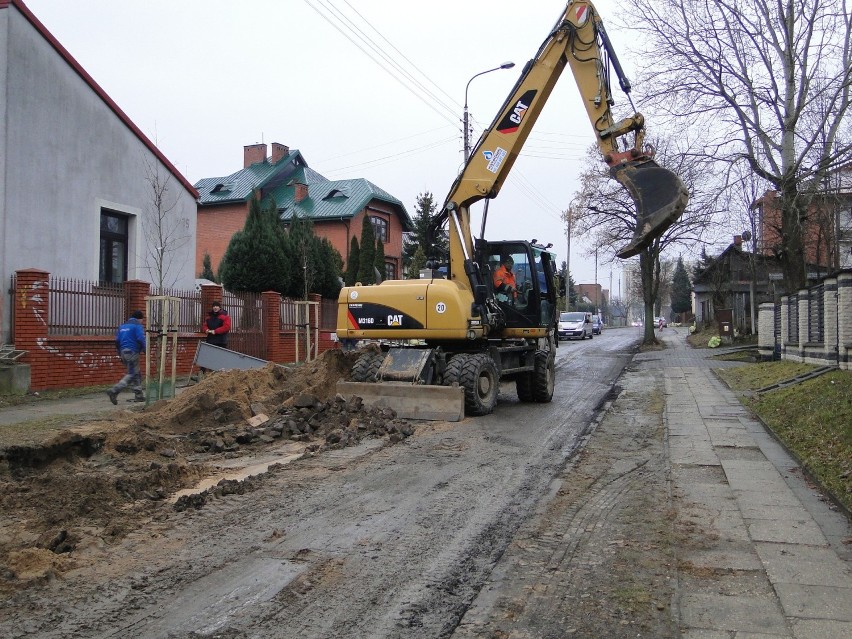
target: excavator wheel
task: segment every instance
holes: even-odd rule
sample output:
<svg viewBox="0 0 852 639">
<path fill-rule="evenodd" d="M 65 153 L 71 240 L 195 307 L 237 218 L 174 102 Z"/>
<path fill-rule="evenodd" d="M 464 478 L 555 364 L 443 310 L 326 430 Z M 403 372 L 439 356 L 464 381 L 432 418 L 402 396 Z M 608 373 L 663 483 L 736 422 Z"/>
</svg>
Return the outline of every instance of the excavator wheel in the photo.
<svg viewBox="0 0 852 639">
<path fill-rule="evenodd" d="M 535 355 L 535 370 L 532 375 L 532 392 L 534 401 L 541 403 L 548 403 L 552 400 L 555 384 L 555 353 L 552 351 L 537 351 Z"/>
<path fill-rule="evenodd" d="M 383 353 L 368 352 L 361 355 L 352 368 L 351 375 L 352 380 L 356 382 L 377 382 L 378 372 L 385 356 Z"/>
<path fill-rule="evenodd" d="M 496 365 L 487 354 L 466 354 L 462 353 L 454 356 L 448 362 L 444 377 L 444 385 L 451 385 L 456 381 L 463 389 L 464 393 L 465 413 L 472 416 L 479 416 L 491 413 L 495 407 L 499 390 L 499 376 Z"/>
<path fill-rule="evenodd" d="M 535 401 L 535 397 L 533 388 L 535 373 L 524 372 L 526 373 L 519 373 L 516 378 L 516 389 L 518 397 L 521 402 L 528 403 Z"/>
</svg>

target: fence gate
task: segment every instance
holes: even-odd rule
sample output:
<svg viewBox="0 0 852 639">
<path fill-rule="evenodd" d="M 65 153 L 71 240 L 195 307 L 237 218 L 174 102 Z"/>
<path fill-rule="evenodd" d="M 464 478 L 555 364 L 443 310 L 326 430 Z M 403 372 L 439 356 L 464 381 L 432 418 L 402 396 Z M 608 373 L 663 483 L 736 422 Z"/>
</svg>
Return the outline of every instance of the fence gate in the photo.
<svg viewBox="0 0 852 639">
<path fill-rule="evenodd" d="M 267 346 L 266 337 L 263 331 L 263 308 L 261 295 L 256 293 L 236 293 L 224 292 L 222 301 L 230 316 L 232 325 L 228 338 L 227 348 L 234 351 L 260 359 L 267 360 Z"/>
</svg>

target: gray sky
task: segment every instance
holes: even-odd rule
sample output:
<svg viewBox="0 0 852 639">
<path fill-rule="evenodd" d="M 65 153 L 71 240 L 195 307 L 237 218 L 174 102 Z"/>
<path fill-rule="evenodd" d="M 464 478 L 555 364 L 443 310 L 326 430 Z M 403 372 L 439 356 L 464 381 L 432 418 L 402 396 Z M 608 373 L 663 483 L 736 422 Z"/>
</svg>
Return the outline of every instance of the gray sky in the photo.
<svg viewBox="0 0 852 639">
<path fill-rule="evenodd" d="M 416 3 L 382 0 L 153 0 L 134 2 L 107 0 L 24 0 L 34 14 L 190 181 L 229 174 L 242 168 L 244 144 L 279 142 L 301 151 L 311 167 L 330 179 L 366 178 L 401 200 L 412 216 L 417 195 L 430 190 L 440 206 L 462 165 L 461 123 L 466 83 L 475 74 L 513 60 L 517 67 L 483 75 L 470 82 L 468 108 L 474 125 L 473 145 L 482 127 L 490 123 L 515 82 L 524 63 L 531 59 L 565 7 L 563 0 L 535 0 L 520 3 L 503 0 L 438 0 Z M 568 69 L 563 74 L 499 196 L 489 204 L 487 239 L 533 239 L 554 243 L 560 263 L 566 255 L 565 229 L 559 217 L 578 188 L 581 161 L 595 138 Z M 595 282 L 595 258 L 586 254 L 582 237 L 572 237 L 571 270 L 576 283 Z M 631 68 L 624 35 L 616 26 L 616 0 L 595 1 L 629 76 Z M 609 289 L 617 296 L 621 267 L 599 261 L 596 280 Z M 629 106 L 614 81 L 616 119 L 630 115 Z M 474 234 L 480 235 L 478 214 L 474 219 Z M 408 80 L 389 59 L 417 81 Z"/>
</svg>

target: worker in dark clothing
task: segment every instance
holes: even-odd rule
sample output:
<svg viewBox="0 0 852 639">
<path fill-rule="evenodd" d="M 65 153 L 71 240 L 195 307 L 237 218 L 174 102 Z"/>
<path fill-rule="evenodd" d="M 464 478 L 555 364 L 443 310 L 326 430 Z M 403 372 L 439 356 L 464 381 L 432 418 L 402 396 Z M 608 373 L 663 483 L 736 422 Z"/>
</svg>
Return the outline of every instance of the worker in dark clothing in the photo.
<svg viewBox="0 0 852 639">
<path fill-rule="evenodd" d="M 138 310 L 133 312 L 126 322 L 119 326 L 116 335 L 115 343 L 118 354 L 126 369 L 126 373 L 107 393 L 111 402 L 116 406 L 118 393 L 129 386 L 133 389 L 135 401 L 145 401 L 145 397 L 142 389 L 139 359 L 141 354 L 145 352 L 145 336 L 142 322 L 144 315 L 142 311 Z"/>
<path fill-rule="evenodd" d="M 227 348 L 228 341 L 228 337 L 231 327 L 231 319 L 227 312 L 222 307 L 220 301 L 214 301 L 211 306 L 211 310 L 204 322 L 203 328 L 206 335 L 206 343 L 223 348 Z M 200 373 L 199 377 L 191 377 L 191 379 L 200 380 L 200 376 L 210 371 L 203 367 L 199 367 Z"/>
<path fill-rule="evenodd" d="M 221 302 L 214 301 L 210 312 L 204 324 L 204 328 L 206 335 L 206 342 L 212 345 L 227 348 L 228 337 L 231 327 L 231 320 L 229 315 L 221 306 Z"/>
</svg>

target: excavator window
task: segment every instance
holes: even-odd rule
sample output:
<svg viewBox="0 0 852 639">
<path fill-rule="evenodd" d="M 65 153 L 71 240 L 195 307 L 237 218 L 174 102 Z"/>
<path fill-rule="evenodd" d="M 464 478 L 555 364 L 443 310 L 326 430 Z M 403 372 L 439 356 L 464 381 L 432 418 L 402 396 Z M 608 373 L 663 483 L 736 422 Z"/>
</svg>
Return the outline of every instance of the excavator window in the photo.
<svg viewBox="0 0 852 639">
<path fill-rule="evenodd" d="M 541 305 L 541 287 L 537 266 L 532 260 L 531 246 L 523 243 L 495 243 L 489 250 L 487 261 L 494 297 L 504 312 L 507 326 L 512 327 L 539 325 Z"/>
</svg>

